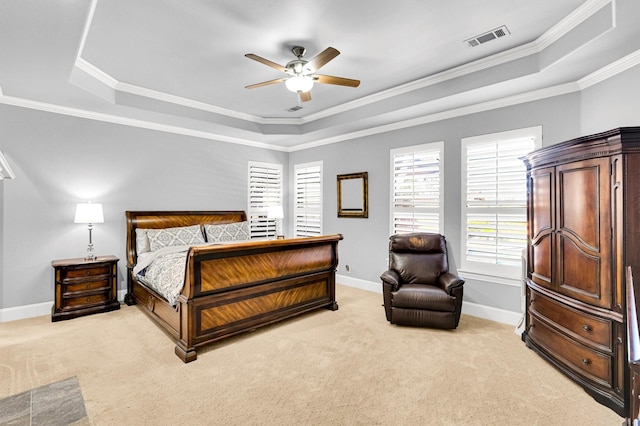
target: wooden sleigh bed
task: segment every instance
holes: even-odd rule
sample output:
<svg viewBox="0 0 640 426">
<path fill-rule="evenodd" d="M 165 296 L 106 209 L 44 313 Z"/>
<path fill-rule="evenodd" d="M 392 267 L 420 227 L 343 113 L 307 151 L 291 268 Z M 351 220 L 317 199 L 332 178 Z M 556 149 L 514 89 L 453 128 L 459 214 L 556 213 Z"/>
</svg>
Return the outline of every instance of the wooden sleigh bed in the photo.
<svg viewBox="0 0 640 426">
<path fill-rule="evenodd" d="M 129 305 L 137 304 L 176 340 L 175 353 L 185 363 L 195 360 L 197 348 L 220 339 L 270 324 L 319 308 L 338 309 L 335 297 L 335 272 L 338 262 L 337 245 L 342 236 L 338 234 L 318 237 L 237 242 L 206 246 L 189 247 L 186 257 L 185 282 L 174 306 L 157 292 L 140 281 L 133 271 L 138 259 L 136 236 L 136 229 L 154 230 L 205 224 L 223 224 L 246 221 L 245 211 L 127 211 L 127 294 L 124 302 Z"/>
</svg>

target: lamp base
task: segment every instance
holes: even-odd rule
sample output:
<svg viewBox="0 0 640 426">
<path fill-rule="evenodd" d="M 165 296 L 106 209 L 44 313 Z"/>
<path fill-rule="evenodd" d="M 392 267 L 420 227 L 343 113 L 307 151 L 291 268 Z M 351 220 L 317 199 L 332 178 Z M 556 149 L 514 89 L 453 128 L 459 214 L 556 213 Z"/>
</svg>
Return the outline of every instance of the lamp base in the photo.
<svg viewBox="0 0 640 426">
<path fill-rule="evenodd" d="M 87 253 L 84 259 L 87 261 L 95 261 L 96 259 L 94 252 L 93 244 L 90 243 L 88 246 L 87 251 Z"/>
</svg>

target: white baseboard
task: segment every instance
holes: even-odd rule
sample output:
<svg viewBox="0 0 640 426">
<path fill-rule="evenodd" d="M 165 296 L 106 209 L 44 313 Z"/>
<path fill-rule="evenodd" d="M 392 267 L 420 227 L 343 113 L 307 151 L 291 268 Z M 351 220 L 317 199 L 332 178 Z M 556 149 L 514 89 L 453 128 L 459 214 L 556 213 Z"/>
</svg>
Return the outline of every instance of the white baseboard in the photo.
<svg viewBox="0 0 640 426">
<path fill-rule="evenodd" d="M 34 304 L 0 309 L 0 323 L 8 322 L 18 320 L 41 316 L 50 315 L 52 311 L 53 301 Z M 127 290 L 118 290 L 118 300 L 123 301 Z"/>
<path fill-rule="evenodd" d="M 490 320 L 514 326 L 518 325 L 522 317 L 522 313 L 510 311 L 502 309 L 474 303 L 470 302 L 464 301 L 462 307 L 462 314 L 468 315 Z"/>
<path fill-rule="evenodd" d="M 336 283 L 343 285 L 377 293 L 382 294 L 382 283 L 376 283 L 348 276 L 349 275 L 336 274 Z"/>
<path fill-rule="evenodd" d="M 47 315 L 51 315 L 51 309 L 54 301 L 50 302 L 44 302 L 36 304 L 27 305 L 0 309 L 0 323 Z"/>
<path fill-rule="evenodd" d="M 518 325 L 522 317 L 522 313 L 510 311 L 502 309 L 470 302 L 464 300 L 462 307 L 462 313 L 469 315 L 502 323 L 515 326 Z M 343 285 L 382 294 L 382 284 L 355 278 L 346 275 L 336 274 L 336 283 Z"/>
</svg>

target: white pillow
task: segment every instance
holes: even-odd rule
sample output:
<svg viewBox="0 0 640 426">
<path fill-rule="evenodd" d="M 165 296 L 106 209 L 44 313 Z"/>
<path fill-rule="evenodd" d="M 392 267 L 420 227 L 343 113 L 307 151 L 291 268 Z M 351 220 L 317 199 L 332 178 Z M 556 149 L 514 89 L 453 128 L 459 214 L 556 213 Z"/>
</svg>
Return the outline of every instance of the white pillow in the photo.
<svg viewBox="0 0 640 426">
<path fill-rule="evenodd" d="M 136 253 L 139 255 L 145 253 L 151 252 L 149 240 L 147 234 L 147 229 L 140 228 L 136 228 Z"/>
<path fill-rule="evenodd" d="M 205 242 L 200 225 L 192 225 L 192 226 L 158 229 L 148 229 L 147 234 L 149 241 L 151 251 L 155 251 L 161 248 L 171 246 L 201 244 Z"/>
<path fill-rule="evenodd" d="M 241 221 L 243 222 L 238 222 L 223 224 L 205 224 L 204 227 L 208 242 L 242 241 L 248 240 L 251 238 L 250 234 L 249 221 Z"/>
</svg>

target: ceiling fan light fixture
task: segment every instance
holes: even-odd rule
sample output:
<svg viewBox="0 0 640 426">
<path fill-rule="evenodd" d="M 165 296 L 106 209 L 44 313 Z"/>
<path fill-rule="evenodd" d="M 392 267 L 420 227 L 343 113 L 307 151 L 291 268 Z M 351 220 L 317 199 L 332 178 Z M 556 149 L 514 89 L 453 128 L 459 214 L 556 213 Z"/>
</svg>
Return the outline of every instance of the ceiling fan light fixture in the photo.
<svg viewBox="0 0 640 426">
<path fill-rule="evenodd" d="M 307 92 L 311 90 L 314 84 L 313 76 L 298 75 L 300 76 L 293 76 L 288 78 L 285 82 L 285 84 L 288 90 L 294 92 Z"/>
</svg>

